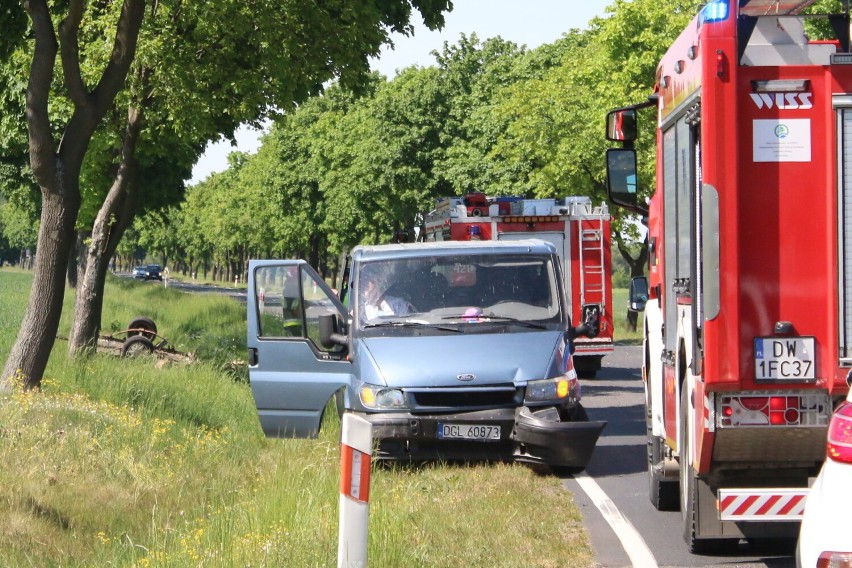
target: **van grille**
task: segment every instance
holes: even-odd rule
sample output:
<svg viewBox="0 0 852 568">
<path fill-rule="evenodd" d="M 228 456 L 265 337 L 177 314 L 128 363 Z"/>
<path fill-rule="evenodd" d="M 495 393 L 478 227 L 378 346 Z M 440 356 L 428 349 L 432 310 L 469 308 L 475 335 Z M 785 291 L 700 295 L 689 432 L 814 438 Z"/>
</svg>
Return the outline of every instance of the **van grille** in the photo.
<svg viewBox="0 0 852 568">
<path fill-rule="evenodd" d="M 423 407 L 448 408 L 456 410 L 476 408 L 511 407 L 519 405 L 523 399 L 523 391 L 512 386 L 502 386 L 479 389 L 432 389 L 420 391 L 409 391 L 417 407 Z"/>
</svg>

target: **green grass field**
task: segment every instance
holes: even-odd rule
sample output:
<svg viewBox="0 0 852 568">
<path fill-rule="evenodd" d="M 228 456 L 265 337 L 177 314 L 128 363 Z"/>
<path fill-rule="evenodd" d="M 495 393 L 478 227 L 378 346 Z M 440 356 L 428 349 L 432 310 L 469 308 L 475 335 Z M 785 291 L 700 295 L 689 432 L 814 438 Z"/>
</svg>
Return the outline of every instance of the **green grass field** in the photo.
<svg viewBox="0 0 852 568">
<path fill-rule="evenodd" d="M 65 342 L 57 340 L 40 393 L 16 392 L 0 402 L 0 434 L 5 450 L 4 467 L 0 469 L 0 566 L 131 567 L 335 566 L 337 555 L 339 483 L 339 418 L 329 411 L 317 440 L 266 440 L 260 429 L 242 361 L 245 356 L 245 307 L 225 297 L 185 294 L 160 286 L 109 276 L 103 317 L 104 333 L 123 329 L 133 316 L 148 315 L 176 349 L 197 354 L 196 364 L 162 363 L 151 358 L 123 359 L 104 354 L 69 361 Z M 372 476 L 368 559 L 371 566 L 500 567 L 585 567 L 594 563 L 580 513 L 558 478 L 519 464 L 430 465 L 420 467 L 374 467 Z M 4 361 L 15 339 L 31 285 L 31 274 L 0 269 L 0 356 Z M 69 292 L 59 335 L 67 334 L 73 298 Z"/>
<path fill-rule="evenodd" d="M 628 290 L 623 288 L 617 288 L 613 290 L 613 308 L 614 330 L 614 337 L 616 344 L 627 345 L 641 345 L 642 341 L 644 320 L 644 314 L 639 312 L 636 330 L 632 331 L 627 328 L 627 318 Z"/>
</svg>

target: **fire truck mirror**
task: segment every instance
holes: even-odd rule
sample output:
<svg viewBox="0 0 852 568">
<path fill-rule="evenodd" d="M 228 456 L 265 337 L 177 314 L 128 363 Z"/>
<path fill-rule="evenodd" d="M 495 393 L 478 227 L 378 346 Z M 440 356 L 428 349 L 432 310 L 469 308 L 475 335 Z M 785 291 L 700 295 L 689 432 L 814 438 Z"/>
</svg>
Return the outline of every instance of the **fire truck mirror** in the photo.
<svg viewBox="0 0 852 568">
<path fill-rule="evenodd" d="M 629 303 L 628 310 L 638 312 L 644 311 L 649 294 L 647 277 L 642 276 L 640 277 L 635 277 L 631 279 L 629 293 Z"/>
<path fill-rule="evenodd" d="M 607 114 L 606 133 L 608 140 L 613 141 L 631 142 L 636 140 L 637 136 L 637 113 L 635 109 L 621 109 L 611 111 Z"/>
<path fill-rule="evenodd" d="M 630 208 L 636 208 L 637 202 L 637 166 L 635 149 L 616 149 L 612 148 L 607 150 L 606 155 L 607 177 L 607 192 L 611 200 L 616 204 Z"/>
</svg>

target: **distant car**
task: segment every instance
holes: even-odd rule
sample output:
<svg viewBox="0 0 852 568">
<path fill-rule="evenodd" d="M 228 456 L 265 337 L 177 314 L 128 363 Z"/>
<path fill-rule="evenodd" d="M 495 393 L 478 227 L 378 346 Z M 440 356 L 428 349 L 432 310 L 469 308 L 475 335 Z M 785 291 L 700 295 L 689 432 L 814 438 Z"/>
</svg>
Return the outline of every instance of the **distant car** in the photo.
<svg viewBox="0 0 852 568">
<path fill-rule="evenodd" d="M 148 271 L 146 266 L 137 266 L 133 269 L 132 274 L 133 278 L 140 279 L 147 279 L 148 275 Z"/>
<path fill-rule="evenodd" d="M 147 279 L 151 279 L 162 280 L 161 268 L 160 265 L 155 264 L 147 265 Z"/>
<path fill-rule="evenodd" d="M 808 495 L 799 537 L 796 559 L 798 567 L 852 567 L 852 540 L 848 525 L 848 515 L 852 507 L 852 391 L 845 401 L 840 404 L 833 414 L 828 430 L 827 457 Z"/>
</svg>

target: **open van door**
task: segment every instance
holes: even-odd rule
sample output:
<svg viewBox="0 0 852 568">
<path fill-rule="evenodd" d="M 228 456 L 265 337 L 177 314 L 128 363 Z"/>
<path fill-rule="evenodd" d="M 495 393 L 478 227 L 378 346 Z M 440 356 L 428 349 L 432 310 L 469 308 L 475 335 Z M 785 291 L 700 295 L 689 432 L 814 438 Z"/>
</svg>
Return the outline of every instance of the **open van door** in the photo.
<svg viewBox="0 0 852 568">
<path fill-rule="evenodd" d="M 332 290 L 304 260 L 251 260 L 249 264 L 247 300 L 247 340 L 250 384 L 264 433 L 271 437 L 315 437 L 318 431 L 323 410 L 336 391 L 350 384 L 352 365 L 347 359 L 349 342 L 338 342 L 325 347 L 320 338 L 321 316 L 333 315 L 332 327 L 345 338 L 349 323 L 348 312 Z M 328 316 L 324 324 L 328 328 Z"/>
</svg>

